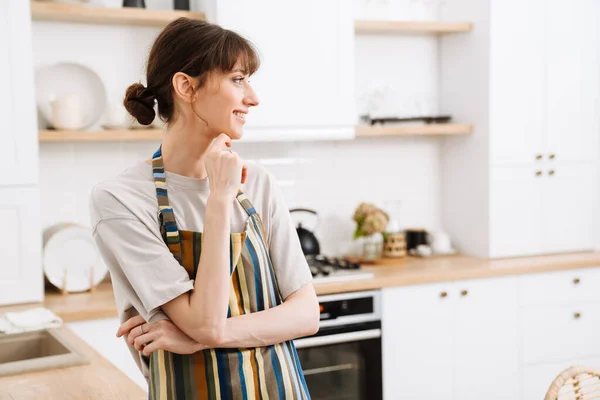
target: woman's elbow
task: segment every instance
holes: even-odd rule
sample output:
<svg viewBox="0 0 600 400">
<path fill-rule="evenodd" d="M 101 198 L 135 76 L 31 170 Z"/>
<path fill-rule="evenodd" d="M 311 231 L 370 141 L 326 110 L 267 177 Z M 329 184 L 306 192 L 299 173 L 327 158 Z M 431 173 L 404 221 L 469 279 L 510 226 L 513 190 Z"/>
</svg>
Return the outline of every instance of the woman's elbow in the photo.
<svg viewBox="0 0 600 400">
<path fill-rule="evenodd" d="M 224 326 L 218 326 L 208 326 L 197 329 L 192 337 L 195 341 L 199 343 L 207 346 L 211 348 L 216 348 L 220 347 L 223 342 L 224 338 Z"/>
<path fill-rule="evenodd" d="M 317 333 L 319 329 L 320 314 L 320 310 L 318 301 L 315 296 L 315 299 L 305 306 L 306 308 L 306 312 L 303 326 L 305 327 L 305 332 L 303 332 L 304 336 L 308 336 L 313 335 Z"/>
</svg>

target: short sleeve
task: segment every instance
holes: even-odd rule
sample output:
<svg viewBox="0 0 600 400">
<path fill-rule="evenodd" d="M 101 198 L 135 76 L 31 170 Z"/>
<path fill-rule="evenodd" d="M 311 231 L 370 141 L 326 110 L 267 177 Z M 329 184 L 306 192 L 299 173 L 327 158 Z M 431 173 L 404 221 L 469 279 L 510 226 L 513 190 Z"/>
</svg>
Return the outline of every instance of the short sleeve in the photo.
<svg viewBox="0 0 600 400">
<path fill-rule="evenodd" d="M 305 257 L 302 251 L 298 235 L 284 196 L 274 179 L 270 176 L 271 195 L 270 204 L 269 233 L 269 249 L 273 266 L 282 298 L 284 299 L 313 280 Z"/>
<path fill-rule="evenodd" d="M 182 294 L 193 289 L 193 282 L 186 271 L 173 256 L 160 236 L 160 232 L 157 225 L 155 232 L 133 215 L 128 215 L 122 211 L 123 215 L 107 217 L 97 220 L 93 230 L 93 237 L 96 245 L 111 274 L 113 286 L 118 286 L 120 292 L 135 309 L 148 321 L 157 312 L 159 307 Z M 104 202 L 112 202 L 104 196 L 94 198 L 93 192 L 91 208 L 102 207 Z"/>
</svg>

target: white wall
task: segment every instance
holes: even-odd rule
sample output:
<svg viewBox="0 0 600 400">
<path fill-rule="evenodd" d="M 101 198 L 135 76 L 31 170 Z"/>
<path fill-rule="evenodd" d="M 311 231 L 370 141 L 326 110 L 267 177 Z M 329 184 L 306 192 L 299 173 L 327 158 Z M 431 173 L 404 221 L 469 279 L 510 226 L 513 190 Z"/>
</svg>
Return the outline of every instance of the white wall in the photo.
<svg viewBox="0 0 600 400">
<path fill-rule="evenodd" d="M 315 209 L 322 218 L 318 232 L 324 253 L 338 255 L 347 252 L 354 226 L 351 218 L 354 208 L 360 201 L 370 201 L 385 207 L 399 218 L 403 227 L 418 226 L 430 229 L 440 229 L 440 171 L 438 138 L 379 138 L 375 139 L 358 139 L 348 142 L 276 143 L 252 143 L 236 144 L 243 158 L 266 162 L 265 166 L 280 180 L 290 206 L 302 206 Z M 65 24 L 33 22 L 34 61 L 36 66 L 67 60 L 83 63 L 95 70 L 104 80 L 109 102 L 120 102 L 128 84 L 143 78 L 144 64 L 148 49 L 159 30 L 150 28 Z M 42 227 L 61 221 L 73 221 L 88 225 L 88 192 L 96 182 L 117 173 L 138 160 L 149 157 L 159 143 L 41 143 L 40 148 L 40 183 L 42 202 Z M 360 111 L 364 109 L 365 99 L 361 95 L 374 88 L 385 89 L 387 109 L 391 111 L 407 110 L 418 101 L 436 101 L 438 88 L 438 54 L 436 38 L 415 36 L 405 37 L 366 36 L 356 38 L 356 82 L 347 82 L 355 85 Z M 150 8 L 157 2 L 146 1 Z"/>
</svg>

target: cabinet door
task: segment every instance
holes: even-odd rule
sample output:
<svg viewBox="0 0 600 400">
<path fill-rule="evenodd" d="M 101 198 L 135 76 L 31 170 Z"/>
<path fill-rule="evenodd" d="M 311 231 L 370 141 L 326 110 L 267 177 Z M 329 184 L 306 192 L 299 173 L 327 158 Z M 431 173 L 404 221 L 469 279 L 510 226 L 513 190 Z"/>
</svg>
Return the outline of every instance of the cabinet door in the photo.
<svg viewBox="0 0 600 400">
<path fill-rule="evenodd" d="M 599 122 L 600 68 L 600 29 L 598 25 L 598 15 L 600 15 L 600 3 L 596 0 L 581 0 L 574 2 L 567 2 L 559 0 L 549 0 L 547 4 L 548 31 L 546 73 L 547 78 L 546 103 L 546 153 L 553 153 L 557 161 L 572 160 L 593 160 L 600 128 Z"/>
<path fill-rule="evenodd" d="M 594 187 L 598 181 L 594 178 L 595 170 L 592 163 L 587 164 L 571 165 L 560 163 L 551 168 L 554 173 L 550 176 L 550 170 L 545 171 L 542 187 L 543 220 L 542 225 L 542 250 L 546 253 L 567 252 L 571 251 L 590 250 L 594 249 L 594 239 L 593 235 L 594 225 Z"/>
<path fill-rule="evenodd" d="M 517 285 L 515 278 L 500 278 L 473 281 L 457 282 L 454 296 L 458 297 L 456 304 L 455 339 L 455 398 L 463 400 L 494 400 L 517 399 L 519 395 L 519 355 Z"/>
<path fill-rule="evenodd" d="M 123 338 L 117 338 L 115 334 L 120 324 L 118 318 L 110 318 L 108 319 L 102 319 L 85 321 L 81 321 L 68 323 L 68 327 L 78 336 L 119 369 L 142 388 L 147 390 L 147 383 L 141 372 L 133 359 L 126 342 Z"/>
<path fill-rule="evenodd" d="M 39 191 L 34 188 L 0 188 L 0 221 L 2 221 L 2 228 L 0 232 L 0 305 L 34 302 L 39 302 L 43 300 L 43 274 L 41 264 L 41 237 Z"/>
<path fill-rule="evenodd" d="M 261 56 L 261 67 L 251 79 L 254 88 L 261 102 L 259 106 L 250 111 L 244 141 L 265 139 L 274 140 L 302 139 L 307 135 L 314 139 L 328 139 L 341 131 L 352 137 L 356 118 L 353 91 L 354 82 L 353 75 L 353 43 L 354 39 L 352 9 L 344 0 L 312 0 L 293 2 L 282 2 L 278 0 L 261 0 L 249 2 L 240 2 L 236 0 L 219 0 L 217 4 L 217 20 L 219 24 L 242 34 L 255 44 Z M 312 132 L 322 130 L 317 134 Z"/>
<path fill-rule="evenodd" d="M 490 91 L 491 95 L 490 108 L 491 159 L 493 164 L 512 162 L 533 162 L 537 154 L 542 152 L 542 139 L 544 127 L 544 51 L 545 45 L 544 14 L 539 11 L 543 9 L 545 0 L 495 0 L 491 2 L 490 21 L 491 28 L 490 63 Z"/>
<path fill-rule="evenodd" d="M 496 257 L 521 256 L 538 254 L 541 250 L 541 185 L 542 175 L 537 175 L 543 169 L 533 166 L 515 167 L 511 166 L 491 168 L 490 191 L 490 257 Z"/>
<path fill-rule="evenodd" d="M 456 301 L 456 294 L 452 283 L 398 288 L 387 288 L 382 290 L 382 302 L 383 384 L 384 400 L 453 399 L 453 308 Z"/>
<path fill-rule="evenodd" d="M 0 131 L 0 140 L 2 144 L 2 165 L 4 173 L 0 175 L 0 185 L 38 184 L 38 153 L 37 122 L 33 82 L 34 82 L 33 72 L 31 30 L 30 2 L 19 0 L 2 0 L 0 4 L 0 89 L 0 120 L 2 124 Z"/>
</svg>

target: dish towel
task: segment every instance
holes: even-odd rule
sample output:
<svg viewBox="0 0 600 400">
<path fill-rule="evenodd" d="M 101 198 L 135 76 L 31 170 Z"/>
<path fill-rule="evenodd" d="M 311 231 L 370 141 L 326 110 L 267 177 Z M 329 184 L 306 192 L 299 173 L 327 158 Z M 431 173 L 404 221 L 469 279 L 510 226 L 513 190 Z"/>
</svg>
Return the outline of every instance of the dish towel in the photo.
<svg viewBox="0 0 600 400">
<path fill-rule="evenodd" d="M 61 327 L 63 322 L 61 318 L 56 315 L 50 310 L 46 308 L 41 307 L 19 312 L 8 312 L 0 317 L 0 332 L 8 334 L 19 333 L 23 332 L 40 330 Z"/>
</svg>

